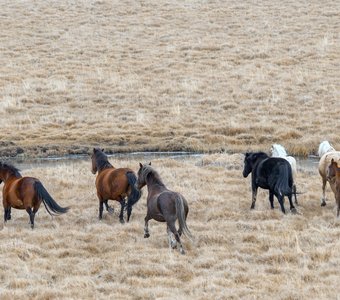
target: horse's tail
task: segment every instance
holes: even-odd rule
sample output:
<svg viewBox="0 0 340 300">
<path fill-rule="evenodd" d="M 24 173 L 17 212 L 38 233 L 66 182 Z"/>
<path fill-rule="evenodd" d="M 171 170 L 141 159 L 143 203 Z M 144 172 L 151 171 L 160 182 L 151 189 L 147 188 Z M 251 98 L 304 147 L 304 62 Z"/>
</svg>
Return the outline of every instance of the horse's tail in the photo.
<svg viewBox="0 0 340 300">
<path fill-rule="evenodd" d="M 186 216 L 184 206 L 184 200 L 182 196 L 180 195 L 179 194 L 176 198 L 176 212 L 179 224 L 179 228 L 183 233 L 185 235 L 190 239 L 192 240 L 193 237 L 186 223 Z"/>
<path fill-rule="evenodd" d="M 47 191 L 40 181 L 36 181 L 34 185 L 35 190 L 40 200 L 42 200 L 47 211 L 50 215 L 59 215 L 65 213 L 69 210 L 69 207 L 63 207 L 59 206 L 56 202 Z"/>
<path fill-rule="evenodd" d="M 289 163 L 288 162 L 286 163 L 281 165 L 280 168 L 280 176 L 278 176 L 274 189 L 276 193 L 283 196 L 288 195 L 290 195 L 294 193 L 293 188 L 293 182 L 292 169 Z"/>
<path fill-rule="evenodd" d="M 135 174 L 131 171 L 129 171 L 126 173 L 127 179 L 131 189 L 130 193 L 128 197 L 127 208 L 127 221 L 129 221 L 132 210 L 132 206 L 140 199 L 142 194 L 141 192 L 142 191 L 138 189 L 136 184 L 137 182 L 137 178 Z"/>
</svg>

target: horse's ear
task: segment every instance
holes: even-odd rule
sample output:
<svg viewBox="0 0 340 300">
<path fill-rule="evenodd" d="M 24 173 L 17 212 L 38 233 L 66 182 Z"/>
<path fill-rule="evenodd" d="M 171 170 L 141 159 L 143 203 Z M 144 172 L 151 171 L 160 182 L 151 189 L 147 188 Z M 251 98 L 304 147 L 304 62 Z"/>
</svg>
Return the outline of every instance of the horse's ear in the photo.
<svg viewBox="0 0 340 300">
<path fill-rule="evenodd" d="M 149 162 L 149 165 L 151 165 L 151 162 Z"/>
<path fill-rule="evenodd" d="M 331 160 L 331 164 L 333 164 L 335 162 L 333 157 Z"/>
<path fill-rule="evenodd" d="M 104 152 L 104 148 L 102 148 L 101 151 Z"/>
<path fill-rule="evenodd" d="M 96 152 L 96 148 L 93 148 L 93 152 L 95 153 Z"/>
<path fill-rule="evenodd" d="M 143 167 L 142 163 L 139 163 L 141 169 Z"/>
</svg>

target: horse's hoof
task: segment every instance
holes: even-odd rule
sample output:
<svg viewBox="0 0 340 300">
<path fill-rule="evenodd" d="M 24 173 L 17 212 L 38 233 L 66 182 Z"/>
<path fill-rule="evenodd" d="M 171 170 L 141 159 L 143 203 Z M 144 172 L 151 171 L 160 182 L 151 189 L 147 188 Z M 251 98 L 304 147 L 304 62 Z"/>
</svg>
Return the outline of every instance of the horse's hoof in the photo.
<svg viewBox="0 0 340 300">
<path fill-rule="evenodd" d="M 251 205 L 250 209 L 253 210 L 255 207 L 255 205 Z"/>
<path fill-rule="evenodd" d="M 108 211 L 109 214 L 113 214 L 114 213 L 114 209 L 112 207 L 108 207 L 107 211 Z"/>
<path fill-rule="evenodd" d="M 120 219 L 120 223 L 123 224 L 125 223 L 124 219 Z"/>
<path fill-rule="evenodd" d="M 185 253 L 185 252 L 183 248 L 180 248 L 180 252 L 183 256 Z"/>
<path fill-rule="evenodd" d="M 322 202 L 321 204 L 322 208 L 324 206 L 326 206 L 326 202 Z"/>
<path fill-rule="evenodd" d="M 170 245 L 171 243 L 171 248 L 174 249 L 178 248 L 177 247 L 177 243 L 175 242 L 171 242 Z"/>
<path fill-rule="evenodd" d="M 149 238 L 150 236 L 150 234 L 149 233 L 145 233 L 144 236 L 144 238 Z"/>
<path fill-rule="evenodd" d="M 293 214 L 297 214 L 297 211 L 295 207 L 291 209 L 291 213 Z"/>
</svg>

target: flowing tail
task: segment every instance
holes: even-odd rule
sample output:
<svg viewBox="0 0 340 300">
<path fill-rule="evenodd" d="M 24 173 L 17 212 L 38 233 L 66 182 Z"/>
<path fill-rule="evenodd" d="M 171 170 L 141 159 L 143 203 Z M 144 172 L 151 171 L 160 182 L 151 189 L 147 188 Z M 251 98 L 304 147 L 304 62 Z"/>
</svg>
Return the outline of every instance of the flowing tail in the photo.
<svg viewBox="0 0 340 300">
<path fill-rule="evenodd" d="M 136 185 L 137 179 L 136 175 L 132 172 L 128 172 L 126 173 L 127 179 L 131 189 L 130 194 L 128 197 L 127 206 L 127 221 L 129 222 L 132 210 L 132 206 L 140 199 L 142 194 L 140 190 L 139 189 L 138 190 Z"/>
<path fill-rule="evenodd" d="M 179 228 L 183 233 L 185 235 L 191 240 L 193 239 L 193 236 L 187 226 L 186 221 L 186 217 L 184 207 L 184 201 L 183 199 L 179 194 L 177 198 L 176 196 L 176 211 L 179 224 Z"/>
<path fill-rule="evenodd" d="M 56 202 L 47 191 L 44 187 L 41 182 L 37 181 L 39 182 L 35 182 L 34 186 L 39 199 L 41 199 L 48 213 L 53 216 L 54 215 L 59 215 L 65 213 L 69 210 L 69 207 L 63 207 L 59 206 Z"/>
<path fill-rule="evenodd" d="M 283 196 L 288 195 L 290 195 L 294 193 L 296 197 L 296 191 L 294 191 L 293 186 L 292 170 L 290 165 L 288 162 L 280 166 L 281 170 L 280 175 L 277 180 L 274 189 L 278 194 Z"/>
</svg>

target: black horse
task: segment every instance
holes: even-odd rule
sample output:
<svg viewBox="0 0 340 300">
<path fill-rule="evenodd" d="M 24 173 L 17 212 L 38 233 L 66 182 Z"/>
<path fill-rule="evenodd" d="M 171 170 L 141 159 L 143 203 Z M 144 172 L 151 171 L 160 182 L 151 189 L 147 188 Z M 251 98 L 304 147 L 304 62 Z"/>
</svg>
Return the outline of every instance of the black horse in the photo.
<svg viewBox="0 0 340 300">
<path fill-rule="evenodd" d="M 288 196 L 291 212 L 297 213 L 292 201 L 293 187 L 293 179 L 291 166 L 288 161 L 283 158 L 275 157 L 270 157 L 264 152 L 245 153 L 243 176 L 246 177 L 252 172 L 252 200 L 251 209 L 254 209 L 255 205 L 258 187 L 269 190 L 269 199 L 272 210 L 274 207 L 274 195 L 276 196 L 279 202 L 282 212 L 285 213 L 284 202 L 284 196 Z"/>
</svg>

